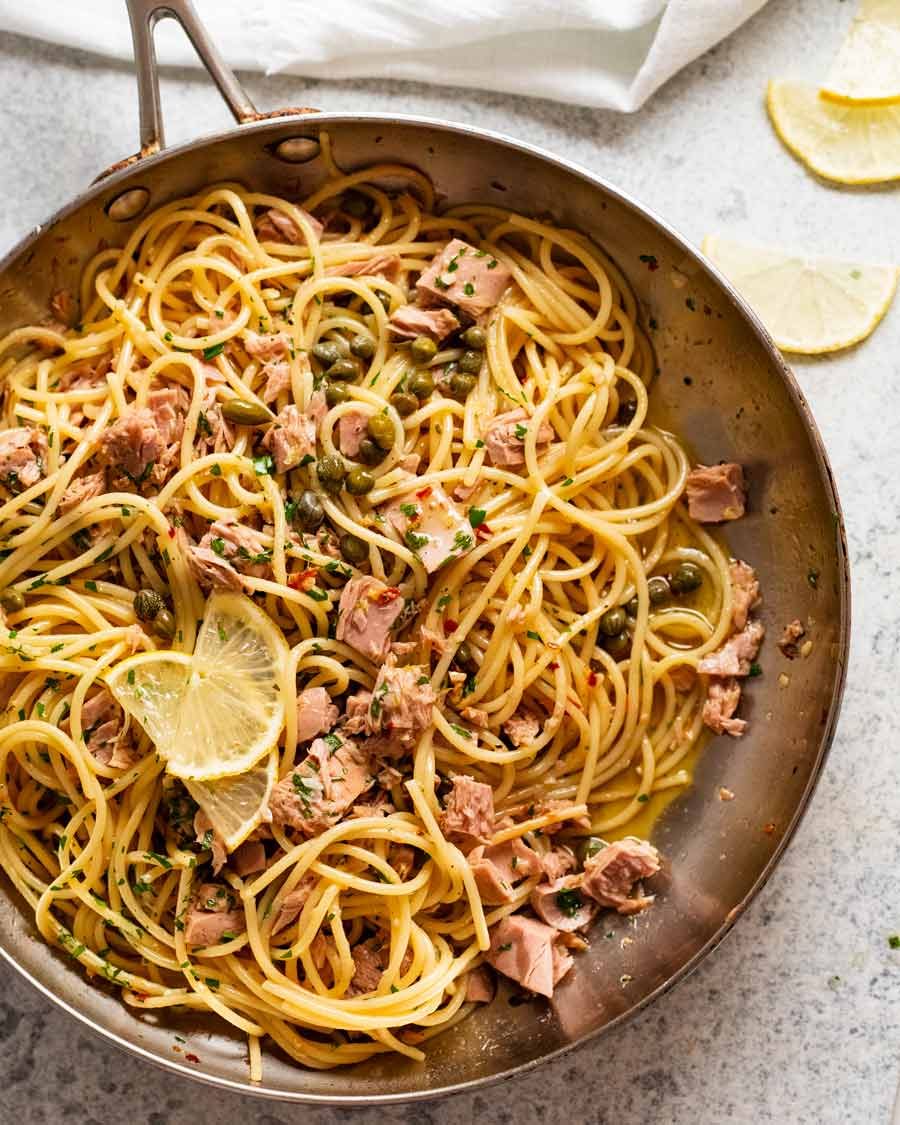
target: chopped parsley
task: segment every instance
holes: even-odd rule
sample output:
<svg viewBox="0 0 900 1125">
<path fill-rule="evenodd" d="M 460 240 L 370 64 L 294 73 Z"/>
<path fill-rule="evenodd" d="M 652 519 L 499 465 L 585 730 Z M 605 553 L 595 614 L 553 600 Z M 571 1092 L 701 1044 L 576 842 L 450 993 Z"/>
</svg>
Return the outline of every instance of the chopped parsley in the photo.
<svg viewBox="0 0 900 1125">
<path fill-rule="evenodd" d="M 96 581 L 92 580 L 87 580 L 85 583 L 85 588 L 92 592 L 97 592 L 98 589 Z"/>
<path fill-rule="evenodd" d="M 647 803 L 650 799 L 648 794 L 639 794 L 636 799 L 638 803 Z"/>
<path fill-rule="evenodd" d="M 532 630 L 528 630 L 526 634 L 528 638 L 536 641 L 542 643 L 542 639 L 541 635 L 537 632 Z"/>
<path fill-rule="evenodd" d="M 208 361 L 213 359 L 223 352 L 225 345 L 224 343 L 220 343 L 208 347 L 203 350 L 203 358 Z"/>
<path fill-rule="evenodd" d="M 452 550 L 462 552 L 471 548 L 474 541 L 472 536 L 462 531 L 458 531 L 455 536 Z"/>
<path fill-rule="evenodd" d="M 331 733 L 324 736 L 323 740 L 333 753 L 343 745 L 342 739 L 335 734 Z"/>
<path fill-rule="evenodd" d="M 217 537 L 212 539 L 210 545 L 215 554 L 219 556 L 224 556 L 226 547 L 225 546 L 225 541 L 222 537 Z"/>
<path fill-rule="evenodd" d="M 438 600 L 436 604 L 436 609 L 439 611 L 443 610 L 449 603 L 451 599 L 449 594 L 443 594 Z"/>
<path fill-rule="evenodd" d="M 498 952 L 504 952 L 509 951 L 512 947 L 512 942 L 508 942 L 503 944 L 498 947 Z"/>
<path fill-rule="evenodd" d="M 222 471 L 220 466 L 217 464 L 213 464 L 210 470 L 211 475 L 217 477 L 221 476 Z"/>
<path fill-rule="evenodd" d="M 750 666 L 748 675 L 751 677 L 759 677 L 762 673 L 762 668 L 758 662 L 753 662 Z"/>
<path fill-rule="evenodd" d="M 417 551 L 428 544 L 430 536 L 416 533 L 412 530 L 408 530 L 404 536 L 404 541 L 413 551 Z"/>
<path fill-rule="evenodd" d="M 900 949 L 900 935 L 895 934 L 888 937 L 888 944 L 891 949 Z"/>
<path fill-rule="evenodd" d="M 404 503 L 400 505 L 400 512 L 409 519 L 415 519 L 418 515 L 418 509 L 416 505 L 411 503 Z"/>
<path fill-rule="evenodd" d="M 274 458 L 270 455 L 263 455 L 252 458 L 252 464 L 257 475 L 262 476 L 272 475 L 274 467 Z"/>
<path fill-rule="evenodd" d="M 524 440 L 527 434 L 528 430 L 526 426 L 520 423 L 515 426 L 515 437 L 520 440 Z"/>
<path fill-rule="evenodd" d="M 466 282 L 463 287 L 463 291 L 466 296 L 473 296 L 475 293 L 475 289 L 474 285 L 470 282 Z"/>
<path fill-rule="evenodd" d="M 469 523 L 473 529 L 478 527 L 485 522 L 486 510 L 474 507 L 471 507 L 468 512 Z"/>
<path fill-rule="evenodd" d="M 472 736 L 470 731 L 459 725 L 454 723 L 449 723 L 450 726 L 453 731 L 461 737 L 465 738 L 470 740 Z"/>
<path fill-rule="evenodd" d="M 583 904 L 582 896 L 576 887 L 558 891 L 555 896 L 556 905 L 563 914 L 569 918 L 574 918 Z"/>
<path fill-rule="evenodd" d="M 328 600 L 328 596 L 327 592 L 315 586 L 309 588 L 306 592 L 312 599 L 319 602 Z"/>
</svg>

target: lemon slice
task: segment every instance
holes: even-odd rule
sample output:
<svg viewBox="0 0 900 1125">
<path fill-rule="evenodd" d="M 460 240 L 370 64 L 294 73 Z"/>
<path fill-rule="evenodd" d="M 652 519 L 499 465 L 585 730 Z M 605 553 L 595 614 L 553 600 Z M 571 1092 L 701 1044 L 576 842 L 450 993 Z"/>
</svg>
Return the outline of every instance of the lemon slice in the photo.
<svg viewBox="0 0 900 1125">
<path fill-rule="evenodd" d="M 863 0 L 846 37 L 833 63 L 822 91 L 824 97 L 840 102 L 878 104 L 888 104 L 900 101 L 900 4 L 895 0 Z"/>
<path fill-rule="evenodd" d="M 777 249 L 754 246 L 708 235 L 702 249 L 732 282 L 759 316 L 779 347 L 785 351 L 812 354 L 834 351 L 855 344 L 870 334 L 889 306 L 897 284 L 898 268 L 893 266 L 862 264 L 835 259 L 794 254 Z"/>
<path fill-rule="evenodd" d="M 774 80 L 768 84 L 767 107 L 776 132 L 784 144 L 816 173 L 826 179 L 845 184 L 864 184 L 885 182 L 900 178 L 900 105 L 867 106 L 838 103 L 821 96 L 816 88 L 798 82 Z"/>
<path fill-rule="evenodd" d="M 208 782 L 186 781 L 186 787 L 195 801 L 206 814 L 214 830 L 223 840 L 226 850 L 231 852 L 251 834 L 260 824 L 269 819 L 267 810 L 270 794 L 277 777 L 278 752 L 272 750 L 266 760 L 258 763 L 247 772 L 236 776 Z"/>
<path fill-rule="evenodd" d="M 156 746 L 171 775 L 196 781 L 210 781 L 248 772 L 276 743 L 284 723 L 282 679 L 289 652 L 284 636 L 267 615 L 242 594 L 223 592 L 211 596 L 192 656 L 171 652 L 137 654 L 116 666 L 107 677 L 107 685 L 124 709 L 140 723 Z"/>
</svg>

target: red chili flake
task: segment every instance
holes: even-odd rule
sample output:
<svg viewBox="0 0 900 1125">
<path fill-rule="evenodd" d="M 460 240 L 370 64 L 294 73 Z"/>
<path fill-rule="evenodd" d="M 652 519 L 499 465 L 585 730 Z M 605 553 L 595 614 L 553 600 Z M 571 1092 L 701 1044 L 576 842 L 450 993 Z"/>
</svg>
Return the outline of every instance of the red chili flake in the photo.
<svg viewBox="0 0 900 1125">
<path fill-rule="evenodd" d="M 595 672 L 591 671 L 588 676 L 587 679 L 588 686 L 593 687 L 598 683 L 598 678 Z"/>
<path fill-rule="evenodd" d="M 135 999 L 140 1003 L 142 1003 L 149 999 L 149 995 L 141 992 L 133 992 Z"/>
<path fill-rule="evenodd" d="M 762 829 L 765 834 L 770 835 L 775 832 L 776 826 L 773 822 L 769 822 Z"/>
<path fill-rule="evenodd" d="M 549 670 L 553 671 L 558 670 L 559 666 L 558 662 L 551 662 L 548 666 Z"/>
<path fill-rule="evenodd" d="M 443 621 L 443 629 L 445 636 L 449 636 L 457 630 L 458 626 L 458 621 L 448 618 Z"/>
<path fill-rule="evenodd" d="M 176 529 L 170 526 L 168 530 L 168 535 L 170 539 L 174 539 L 176 536 Z"/>
<path fill-rule="evenodd" d="M 492 529 L 486 524 L 482 523 L 474 529 L 476 538 L 485 538 L 493 534 Z"/>
<path fill-rule="evenodd" d="M 185 1059 L 192 1063 L 199 1064 L 201 1059 L 195 1054 L 191 1052 L 185 1054 Z"/>
<path fill-rule="evenodd" d="M 291 589 L 305 591 L 315 584 L 318 574 L 317 568 L 308 568 L 304 570 L 290 575 L 288 579 L 288 585 Z"/>
<path fill-rule="evenodd" d="M 397 587 L 389 587 L 382 592 L 378 593 L 373 600 L 380 606 L 386 606 L 402 595 Z"/>
<path fill-rule="evenodd" d="M 418 499 L 424 499 L 428 498 L 432 494 L 432 490 L 431 486 L 427 486 L 421 490 L 416 492 L 415 495 Z"/>
</svg>

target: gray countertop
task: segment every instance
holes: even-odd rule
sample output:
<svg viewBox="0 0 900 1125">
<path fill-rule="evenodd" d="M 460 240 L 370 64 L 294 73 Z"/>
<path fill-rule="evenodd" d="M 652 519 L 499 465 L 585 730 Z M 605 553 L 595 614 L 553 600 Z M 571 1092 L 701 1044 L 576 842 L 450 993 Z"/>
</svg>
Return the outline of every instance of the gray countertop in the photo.
<svg viewBox="0 0 900 1125">
<path fill-rule="evenodd" d="M 898 687 L 900 509 L 900 307 L 894 308 L 869 342 L 837 358 L 794 364 L 829 448 L 847 519 L 853 571 L 854 615 L 852 663 L 838 735 L 813 805 L 778 870 L 727 940 L 690 978 L 627 1026 L 515 1083 L 421 1107 L 354 1111 L 360 1122 L 430 1122 L 601 1123 L 884 1123 L 890 1115 L 900 1046 L 900 952 L 889 949 L 888 936 L 899 931 L 900 693 Z M 815 182 L 781 147 L 767 123 L 762 100 L 769 76 L 821 76 L 853 7 L 835 0 L 774 0 L 734 36 L 671 81 L 638 115 L 627 116 L 493 94 L 375 81 L 329 83 L 248 75 L 247 84 L 260 107 L 310 103 L 333 109 L 366 108 L 424 113 L 472 122 L 529 140 L 582 163 L 632 193 L 695 241 L 711 230 L 866 259 L 900 261 L 899 189 L 844 191 Z M 255 1102 L 177 1079 L 116 1051 L 88 1033 L 3 968 L 0 1001 L 0 1120 L 25 1125 L 70 1121 L 91 1125 L 126 1119 L 134 1125 L 227 1125 L 237 1122 L 329 1124 L 345 1120 L 347 1112 Z M 0 36 L 0 222 L 0 253 L 112 162 L 136 148 L 136 101 L 130 69 L 77 53 Z M 211 131 L 227 122 L 215 92 L 200 73 L 175 72 L 167 76 L 163 99 L 172 141 Z"/>
</svg>

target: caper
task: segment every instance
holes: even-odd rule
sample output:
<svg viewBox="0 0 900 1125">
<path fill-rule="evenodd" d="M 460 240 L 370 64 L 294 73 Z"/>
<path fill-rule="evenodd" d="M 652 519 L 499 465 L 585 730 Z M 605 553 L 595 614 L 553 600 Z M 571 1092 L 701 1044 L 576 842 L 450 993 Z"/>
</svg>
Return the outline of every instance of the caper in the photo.
<svg viewBox="0 0 900 1125">
<path fill-rule="evenodd" d="M 480 351 L 468 350 L 461 355 L 458 362 L 460 371 L 464 372 L 468 374 L 477 375 L 481 368 L 483 361 L 483 355 Z"/>
<path fill-rule="evenodd" d="M 354 467 L 348 474 L 346 481 L 346 491 L 352 495 L 363 495 L 369 492 L 374 488 L 375 482 L 375 478 L 371 473 L 364 469 L 359 467 Z"/>
<path fill-rule="evenodd" d="M 486 333 L 481 327 L 474 325 L 464 331 L 461 337 L 464 344 L 469 348 L 478 351 L 483 351 L 486 343 Z"/>
<path fill-rule="evenodd" d="M 347 358 L 341 358 L 334 362 L 326 371 L 327 378 L 331 380 L 352 381 L 359 377 L 360 373 L 360 367 L 358 361 L 349 357 Z"/>
<path fill-rule="evenodd" d="M 314 357 L 327 367 L 333 364 L 342 358 L 340 350 L 333 340 L 327 340 L 316 343 L 311 350 Z"/>
<path fill-rule="evenodd" d="M 233 399 L 222 403 L 220 408 L 222 416 L 227 421 L 238 425 L 257 426 L 272 420 L 272 415 L 266 407 L 260 404 L 238 399 Z"/>
<path fill-rule="evenodd" d="M 604 637 L 603 642 L 603 646 L 607 653 L 616 660 L 621 660 L 629 655 L 631 648 L 631 636 L 625 629 L 623 631 L 613 636 Z"/>
<path fill-rule="evenodd" d="M 637 596 L 633 596 L 625 606 L 625 611 L 628 618 L 636 618 L 638 613 L 639 603 Z"/>
<path fill-rule="evenodd" d="M 420 369 L 413 372 L 408 379 L 406 385 L 406 389 L 418 399 L 421 400 L 427 399 L 433 392 L 434 388 L 434 380 L 430 372 L 424 369 Z"/>
<path fill-rule="evenodd" d="M 613 637 L 622 633 L 626 627 L 626 612 L 624 608 L 617 606 L 606 611 L 601 617 L 599 621 L 599 630 L 606 637 Z"/>
<path fill-rule="evenodd" d="M 653 576 L 648 581 L 648 590 L 650 603 L 653 605 L 660 605 L 664 603 L 669 599 L 671 591 L 668 580 L 662 576 Z"/>
<path fill-rule="evenodd" d="M 669 581 L 672 590 L 678 594 L 689 593 L 699 588 L 703 581 L 703 573 L 697 565 L 690 562 L 682 562 L 670 576 Z"/>
<path fill-rule="evenodd" d="M 385 311 L 390 312 L 392 300 L 391 294 L 384 290 L 377 290 L 376 295 L 378 299 Z"/>
<path fill-rule="evenodd" d="M 627 426 L 634 418 L 637 411 L 637 400 L 632 398 L 621 400 L 616 417 L 616 422 L 622 426 Z"/>
<path fill-rule="evenodd" d="M 176 623 L 174 615 L 167 608 L 161 608 L 154 618 L 152 625 L 152 631 L 158 636 L 163 639 L 170 639 L 174 636 L 176 629 Z"/>
<path fill-rule="evenodd" d="M 356 455 L 356 459 L 366 465 L 374 466 L 382 462 L 386 455 L 386 451 L 381 449 L 371 438 L 365 437 L 361 439 L 358 450 Z"/>
<path fill-rule="evenodd" d="M 356 218 L 365 218 L 369 211 L 370 207 L 370 198 L 363 193 L 353 190 L 349 190 L 343 195 L 341 207 L 344 212 Z"/>
<path fill-rule="evenodd" d="M 590 858 L 595 855 L 607 846 L 605 841 L 598 837 L 594 836 L 589 836 L 581 839 L 575 847 L 575 853 L 582 865 Z"/>
<path fill-rule="evenodd" d="M 25 608 L 25 600 L 24 596 L 20 591 L 12 589 L 5 589 L 0 596 L 0 608 L 7 613 L 15 613 Z"/>
<path fill-rule="evenodd" d="M 479 666 L 468 643 L 464 641 L 457 648 L 454 658 L 454 662 L 459 668 L 467 673 L 471 674 L 477 671 Z"/>
<path fill-rule="evenodd" d="M 474 388 L 477 381 L 474 375 L 460 372 L 456 372 L 450 378 L 447 385 L 447 393 L 454 399 L 461 402 L 467 398 Z"/>
<path fill-rule="evenodd" d="M 165 606 L 163 599 L 159 593 L 152 589 L 141 589 L 135 596 L 133 602 L 133 608 L 138 619 L 146 622 L 153 621 Z"/>
<path fill-rule="evenodd" d="M 367 427 L 369 436 L 381 450 L 390 450 L 394 444 L 395 430 L 392 420 L 381 413 L 369 418 Z"/>
<path fill-rule="evenodd" d="M 325 396 L 326 402 L 329 407 L 333 407 L 349 400 L 350 398 L 350 392 L 342 383 L 334 383 L 328 382 L 325 386 Z"/>
<path fill-rule="evenodd" d="M 340 537 L 340 548 L 342 555 L 347 561 L 357 565 L 361 563 L 368 557 L 369 551 L 368 545 L 363 539 L 350 533 L 346 533 Z"/>
<path fill-rule="evenodd" d="M 398 392 L 391 395 L 389 400 L 390 404 L 397 412 L 402 417 L 407 417 L 416 411 L 419 407 L 419 402 L 417 397 L 412 394 L 402 392 Z"/>
<path fill-rule="evenodd" d="M 437 353 L 437 345 L 434 340 L 425 335 L 420 335 L 413 339 L 410 345 L 410 353 L 415 360 L 420 363 L 428 363 Z"/>
<path fill-rule="evenodd" d="M 371 337 L 361 334 L 353 337 L 350 343 L 350 351 L 352 355 L 362 360 L 369 360 L 374 356 L 376 349 L 376 343 Z"/>
<path fill-rule="evenodd" d="M 325 512 L 318 494 L 312 490 L 304 490 L 299 497 L 296 508 L 295 521 L 303 531 L 314 531 L 321 525 L 325 517 Z"/>
<path fill-rule="evenodd" d="M 333 492 L 339 492 L 347 475 L 347 467 L 341 458 L 332 454 L 325 454 L 316 463 L 316 471 L 319 482 L 326 491 Z"/>
</svg>

